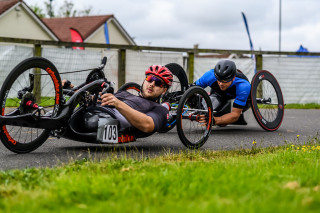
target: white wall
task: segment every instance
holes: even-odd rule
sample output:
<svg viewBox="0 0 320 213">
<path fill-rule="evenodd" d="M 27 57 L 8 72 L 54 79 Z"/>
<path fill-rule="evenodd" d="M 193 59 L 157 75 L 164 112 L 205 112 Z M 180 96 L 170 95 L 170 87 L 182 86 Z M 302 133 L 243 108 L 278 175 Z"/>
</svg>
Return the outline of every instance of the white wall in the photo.
<svg viewBox="0 0 320 213">
<path fill-rule="evenodd" d="M 316 103 L 320 104 L 320 57 L 281 57 L 275 56 L 273 57 L 263 56 L 263 69 L 270 71 L 277 79 L 281 87 L 285 103 Z M 98 67 L 103 56 L 108 56 L 108 61 L 105 70 L 105 74 L 109 81 L 113 81 L 117 87 L 118 81 L 118 50 L 101 49 L 89 50 L 77 50 L 62 48 L 44 48 L 42 52 L 43 57 L 47 58 L 53 62 L 61 74 L 68 71 L 88 69 Z M 144 72 L 150 65 L 157 64 L 177 63 L 183 66 L 183 55 L 180 53 L 171 53 L 128 50 L 126 54 L 126 82 L 134 82 L 141 84 L 144 78 Z M 33 55 L 33 49 L 28 47 L 7 45 L 0 45 L 0 85 L 8 74 L 19 62 Z M 195 57 L 195 62 L 194 66 L 195 70 L 194 76 L 194 80 L 198 79 L 205 72 L 214 67 L 220 59 L 206 58 L 199 58 Z M 254 63 L 252 59 L 232 59 L 240 70 L 251 80 L 254 73 Z M 88 72 L 69 74 L 62 74 L 61 79 L 65 78 L 71 80 L 75 85 L 79 84 L 85 80 L 88 73 Z"/>
<path fill-rule="evenodd" d="M 271 72 L 276 78 L 281 87 L 284 98 L 285 103 L 316 103 L 320 104 L 320 57 L 269 57 L 265 56 L 267 57 L 263 57 L 263 68 Z"/>
<path fill-rule="evenodd" d="M 44 40 L 52 40 L 52 36 L 51 38 L 48 33 L 44 31 L 42 27 L 38 24 L 22 6 L 19 6 L 19 11 L 12 9 L 2 16 L 0 20 L 0 36 L 6 37 L 21 38 L 33 39 Z"/>
</svg>

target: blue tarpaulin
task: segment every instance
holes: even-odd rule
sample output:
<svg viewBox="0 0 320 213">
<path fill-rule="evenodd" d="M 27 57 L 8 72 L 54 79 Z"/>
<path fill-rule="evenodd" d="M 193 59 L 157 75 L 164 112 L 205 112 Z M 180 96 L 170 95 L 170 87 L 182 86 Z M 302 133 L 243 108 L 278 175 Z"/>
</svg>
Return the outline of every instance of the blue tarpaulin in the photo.
<svg viewBox="0 0 320 213">
<path fill-rule="evenodd" d="M 303 47 L 301 44 L 299 48 L 296 52 L 298 53 L 303 52 L 308 53 L 309 52 L 307 48 Z M 301 55 L 289 55 L 289 57 L 320 57 L 320 56 L 315 56 Z"/>
<path fill-rule="evenodd" d="M 301 44 L 299 48 L 296 52 L 309 52 L 307 48 L 304 48 Z"/>
</svg>

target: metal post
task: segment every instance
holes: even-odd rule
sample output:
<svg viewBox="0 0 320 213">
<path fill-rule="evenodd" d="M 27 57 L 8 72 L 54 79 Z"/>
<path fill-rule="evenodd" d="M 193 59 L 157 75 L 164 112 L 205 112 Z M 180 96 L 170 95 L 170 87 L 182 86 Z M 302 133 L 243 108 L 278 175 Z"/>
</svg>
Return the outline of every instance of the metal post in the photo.
<svg viewBox="0 0 320 213">
<path fill-rule="evenodd" d="M 282 17 L 281 10 L 281 0 L 279 0 L 279 52 L 281 52 L 281 15 Z"/>
</svg>

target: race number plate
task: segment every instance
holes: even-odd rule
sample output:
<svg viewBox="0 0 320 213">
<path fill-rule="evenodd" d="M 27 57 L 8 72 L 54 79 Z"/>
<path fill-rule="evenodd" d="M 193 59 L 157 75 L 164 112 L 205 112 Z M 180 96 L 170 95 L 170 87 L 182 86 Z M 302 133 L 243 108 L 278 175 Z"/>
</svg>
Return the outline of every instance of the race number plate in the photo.
<svg viewBox="0 0 320 213">
<path fill-rule="evenodd" d="M 118 143 L 118 132 L 117 125 L 105 125 L 104 131 L 102 139 L 102 142 L 111 143 Z"/>
</svg>

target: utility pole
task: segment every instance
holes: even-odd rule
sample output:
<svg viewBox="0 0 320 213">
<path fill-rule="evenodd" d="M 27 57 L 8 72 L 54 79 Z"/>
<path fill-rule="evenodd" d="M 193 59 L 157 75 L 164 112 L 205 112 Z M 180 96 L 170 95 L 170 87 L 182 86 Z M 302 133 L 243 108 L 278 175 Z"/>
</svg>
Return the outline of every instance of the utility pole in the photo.
<svg viewBox="0 0 320 213">
<path fill-rule="evenodd" d="M 281 10 L 281 0 L 279 0 L 279 52 L 281 52 L 281 15 L 282 17 Z"/>
</svg>

